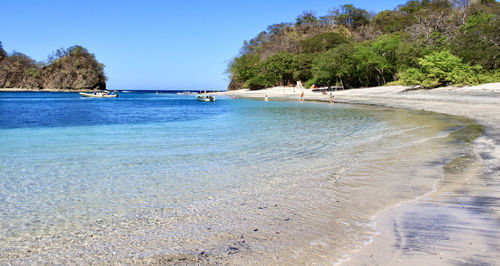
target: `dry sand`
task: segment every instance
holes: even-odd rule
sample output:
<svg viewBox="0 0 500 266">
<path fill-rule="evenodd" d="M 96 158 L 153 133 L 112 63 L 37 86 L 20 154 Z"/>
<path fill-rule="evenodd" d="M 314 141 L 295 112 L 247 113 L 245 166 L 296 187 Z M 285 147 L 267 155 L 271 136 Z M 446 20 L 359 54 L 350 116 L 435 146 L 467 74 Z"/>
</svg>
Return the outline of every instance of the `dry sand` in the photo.
<svg viewBox="0 0 500 266">
<path fill-rule="evenodd" d="M 367 104 L 438 112 L 453 115 L 463 116 L 474 119 L 485 128 L 485 134 L 473 142 L 474 158 L 459 158 L 455 166 L 457 169 L 446 172 L 435 191 L 410 202 L 404 202 L 392 208 L 381 211 L 375 218 L 377 233 L 372 242 L 360 250 L 354 251 L 345 258 L 341 265 L 446 265 L 450 264 L 471 265 L 500 265 L 500 82 L 471 87 L 448 87 L 429 90 L 411 90 L 402 86 L 391 86 L 340 91 L 332 92 L 336 103 Z M 267 95 L 270 100 L 300 100 L 300 93 L 304 92 L 304 100 L 329 101 L 329 96 L 307 89 L 287 87 L 276 87 L 257 91 L 242 90 L 226 92 L 220 94 L 262 99 Z"/>
</svg>

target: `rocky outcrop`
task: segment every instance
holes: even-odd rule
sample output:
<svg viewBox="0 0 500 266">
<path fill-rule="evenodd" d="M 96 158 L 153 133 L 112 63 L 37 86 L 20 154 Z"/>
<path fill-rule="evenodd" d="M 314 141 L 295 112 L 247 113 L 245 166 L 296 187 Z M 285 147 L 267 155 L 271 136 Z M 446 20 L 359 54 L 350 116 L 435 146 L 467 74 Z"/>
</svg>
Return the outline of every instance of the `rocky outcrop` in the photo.
<svg viewBox="0 0 500 266">
<path fill-rule="evenodd" d="M 0 88 L 50 89 L 51 90 L 94 90 L 92 89 L 102 90 L 106 89 L 106 78 L 104 72 L 104 65 L 98 62 L 93 54 L 89 53 L 86 49 L 80 46 L 73 46 L 66 50 L 62 49 L 56 51 L 55 55 L 51 56 L 47 63 L 37 63 L 26 55 L 15 52 L 10 55 L 4 52 L 0 44 Z"/>
<path fill-rule="evenodd" d="M 42 87 L 41 70 L 39 66 L 36 62 L 27 56 L 21 53 L 14 52 L 12 55 L 4 57 L 0 62 L 0 88 L 17 88 L 38 89 Z"/>
<path fill-rule="evenodd" d="M 47 89 L 78 90 L 106 89 L 104 70 L 104 65 L 101 64 L 96 60 L 94 55 L 89 53 L 86 49 L 80 46 L 74 46 L 64 51 L 58 51 L 61 56 L 57 59 L 53 60 L 50 65 L 43 68 L 43 88 Z"/>
<path fill-rule="evenodd" d="M 243 88 L 243 83 L 241 82 L 236 81 L 235 79 L 231 79 L 230 83 L 229 84 L 227 90 L 228 88 L 228 91 L 234 90 L 238 90 Z"/>
</svg>

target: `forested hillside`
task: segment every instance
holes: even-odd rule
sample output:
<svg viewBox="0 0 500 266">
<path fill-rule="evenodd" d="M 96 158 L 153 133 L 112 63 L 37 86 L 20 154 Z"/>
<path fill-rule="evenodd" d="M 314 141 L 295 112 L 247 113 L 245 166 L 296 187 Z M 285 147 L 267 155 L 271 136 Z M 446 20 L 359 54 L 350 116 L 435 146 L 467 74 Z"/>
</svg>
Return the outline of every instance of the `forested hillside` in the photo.
<svg viewBox="0 0 500 266">
<path fill-rule="evenodd" d="M 231 80 L 228 90 L 243 88 L 258 89 L 280 85 L 294 85 L 300 80 L 308 87 L 314 84 L 325 86 L 337 85 L 346 88 L 367 87 L 384 85 L 390 82 L 394 84 L 419 85 L 429 88 L 451 84 L 461 85 L 500 81 L 500 4 L 493 0 L 478 0 L 474 1 L 458 0 L 412 0 L 394 9 L 374 14 L 352 5 L 344 5 L 331 11 L 323 16 L 316 16 L 313 11 L 306 11 L 299 15 L 294 23 L 283 23 L 272 25 L 249 41 L 245 41 L 240 53 L 230 64 L 228 70 Z"/>
<path fill-rule="evenodd" d="M 37 62 L 22 53 L 14 52 L 9 55 L 3 48 L 0 41 L 0 88 L 48 89 L 63 90 L 75 90 L 106 89 L 106 78 L 104 72 L 104 66 L 97 61 L 94 55 L 90 53 L 84 48 L 80 46 L 74 46 L 67 49 L 60 49 L 50 56 L 46 62 Z"/>
</svg>

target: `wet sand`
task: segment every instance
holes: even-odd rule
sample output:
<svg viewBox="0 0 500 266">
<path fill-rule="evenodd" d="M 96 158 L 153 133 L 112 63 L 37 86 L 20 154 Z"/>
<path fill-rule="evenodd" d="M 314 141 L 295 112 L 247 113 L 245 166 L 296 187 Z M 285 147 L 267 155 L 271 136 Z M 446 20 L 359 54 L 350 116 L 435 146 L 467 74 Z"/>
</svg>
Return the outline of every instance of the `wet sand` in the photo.
<svg viewBox="0 0 500 266">
<path fill-rule="evenodd" d="M 338 91 L 332 92 L 336 103 L 367 104 L 436 112 L 467 117 L 475 120 L 484 127 L 484 134 L 476 139 L 472 131 L 464 140 L 473 142 L 469 150 L 465 150 L 461 156 L 449 162 L 443 169 L 443 178 L 437 185 L 436 189 L 410 202 L 404 202 L 378 213 L 374 218 L 377 232 L 372 241 L 362 248 L 347 254 L 341 265 L 441 265 L 453 264 L 494 265 L 500 261 L 500 198 L 500 82 L 478 86 L 457 88 L 449 87 L 430 90 L 414 90 L 401 86 L 394 86 Z M 242 90 L 226 92 L 220 94 L 263 99 L 267 95 L 270 100 L 300 100 L 300 93 L 304 92 L 304 100 L 329 101 L 329 96 L 311 90 L 287 87 L 278 87 L 257 91 Z"/>
</svg>

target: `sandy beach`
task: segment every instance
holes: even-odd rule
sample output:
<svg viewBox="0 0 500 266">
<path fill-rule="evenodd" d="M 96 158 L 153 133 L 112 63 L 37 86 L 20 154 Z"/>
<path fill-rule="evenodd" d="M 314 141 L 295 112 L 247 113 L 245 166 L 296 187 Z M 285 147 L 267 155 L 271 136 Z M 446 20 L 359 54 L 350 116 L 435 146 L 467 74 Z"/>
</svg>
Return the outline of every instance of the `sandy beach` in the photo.
<svg viewBox="0 0 500 266">
<path fill-rule="evenodd" d="M 444 178 L 439 181 L 435 190 L 410 202 L 404 202 L 378 213 L 374 218 L 377 233 L 371 242 L 347 255 L 340 265 L 440 265 L 454 264 L 493 265 L 500 261 L 500 167 L 500 82 L 470 87 L 447 87 L 428 90 L 415 90 L 401 86 L 391 86 L 340 91 L 334 91 L 335 103 L 367 104 L 436 112 L 467 117 L 473 119 L 484 127 L 484 135 L 474 140 L 472 147 L 473 159 L 465 155 L 448 164 L 443 171 Z M 304 101 L 329 101 L 329 96 L 309 89 L 286 87 L 276 87 L 257 91 L 241 90 L 225 92 L 218 94 L 239 97 L 264 99 L 266 95 L 271 100 L 300 100 L 300 94 L 304 92 Z"/>
</svg>

